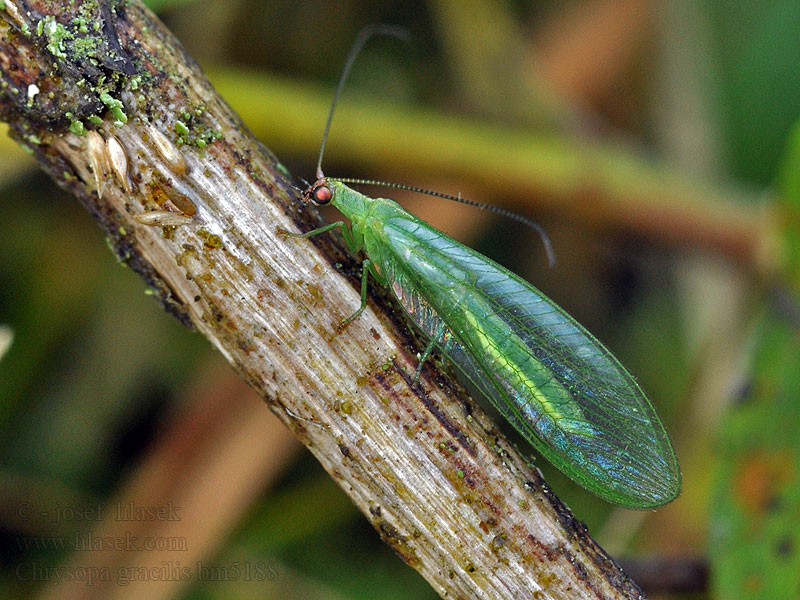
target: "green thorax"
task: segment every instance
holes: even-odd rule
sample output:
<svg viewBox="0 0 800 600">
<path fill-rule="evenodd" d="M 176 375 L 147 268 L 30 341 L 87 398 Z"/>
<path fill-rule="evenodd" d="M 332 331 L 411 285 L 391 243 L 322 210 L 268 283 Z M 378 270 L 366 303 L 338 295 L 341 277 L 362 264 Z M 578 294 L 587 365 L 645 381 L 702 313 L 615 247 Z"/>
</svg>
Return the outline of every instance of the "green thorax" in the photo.
<svg viewBox="0 0 800 600">
<path fill-rule="evenodd" d="M 383 227 L 390 218 L 400 216 L 417 221 L 416 218 L 391 199 L 372 198 L 354 190 L 343 183 L 333 180 L 328 180 L 327 184 L 331 189 L 333 193 L 332 205 L 351 221 L 352 241 L 352 250 L 364 249 L 373 261 L 380 264 L 383 258 L 379 241 L 383 236 Z"/>
</svg>

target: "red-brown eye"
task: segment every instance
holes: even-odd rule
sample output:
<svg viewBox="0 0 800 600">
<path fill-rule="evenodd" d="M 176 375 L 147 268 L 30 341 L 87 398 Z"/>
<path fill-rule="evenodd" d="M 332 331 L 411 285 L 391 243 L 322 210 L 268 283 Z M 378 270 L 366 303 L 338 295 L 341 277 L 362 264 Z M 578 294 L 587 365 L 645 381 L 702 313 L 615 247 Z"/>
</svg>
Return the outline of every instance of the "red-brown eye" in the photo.
<svg viewBox="0 0 800 600">
<path fill-rule="evenodd" d="M 322 184 L 315 187 L 314 188 L 311 195 L 313 202 L 319 205 L 323 205 L 327 204 L 332 200 L 333 196 L 333 192 L 329 186 L 325 184 Z"/>
</svg>

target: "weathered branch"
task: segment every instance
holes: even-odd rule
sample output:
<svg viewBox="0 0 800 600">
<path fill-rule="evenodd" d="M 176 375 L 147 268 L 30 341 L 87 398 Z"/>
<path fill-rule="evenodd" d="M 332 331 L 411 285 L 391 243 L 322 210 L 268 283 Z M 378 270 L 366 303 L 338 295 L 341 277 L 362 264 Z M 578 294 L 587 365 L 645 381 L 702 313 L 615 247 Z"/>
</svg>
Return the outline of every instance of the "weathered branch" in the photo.
<svg viewBox="0 0 800 600">
<path fill-rule="evenodd" d="M 353 278 L 344 276 L 332 263 L 341 262 L 348 274 L 354 263 L 328 242 L 287 238 L 279 234 L 313 220 L 299 203 L 282 166 L 249 133 L 166 29 L 140 2 L 64 3 L 6 0 L 0 17 L 0 116 L 55 180 L 84 204 L 105 231 L 118 257 L 144 277 L 168 310 L 207 337 L 265 399 L 273 411 L 304 442 L 399 555 L 444 596 L 486 598 L 639 598 L 640 591 L 595 543 L 532 469 L 449 379 L 431 367 L 425 369 L 421 387 L 410 385 L 416 365 L 403 323 L 376 301 L 342 333 L 335 326 L 360 302 Z"/>
</svg>

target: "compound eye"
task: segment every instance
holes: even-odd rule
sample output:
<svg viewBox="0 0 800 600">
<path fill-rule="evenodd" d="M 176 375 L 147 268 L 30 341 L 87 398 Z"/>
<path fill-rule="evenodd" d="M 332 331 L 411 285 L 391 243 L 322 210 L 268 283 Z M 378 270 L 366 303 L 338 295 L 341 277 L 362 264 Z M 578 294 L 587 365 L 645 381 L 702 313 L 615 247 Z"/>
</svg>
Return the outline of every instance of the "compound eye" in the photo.
<svg viewBox="0 0 800 600">
<path fill-rule="evenodd" d="M 333 191 L 327 184 L 321 184 L 313 188 L 311 195 L 313 202 L 318 205 L 324 205 L 330 203 L 333 197 Z"/>
</svg>

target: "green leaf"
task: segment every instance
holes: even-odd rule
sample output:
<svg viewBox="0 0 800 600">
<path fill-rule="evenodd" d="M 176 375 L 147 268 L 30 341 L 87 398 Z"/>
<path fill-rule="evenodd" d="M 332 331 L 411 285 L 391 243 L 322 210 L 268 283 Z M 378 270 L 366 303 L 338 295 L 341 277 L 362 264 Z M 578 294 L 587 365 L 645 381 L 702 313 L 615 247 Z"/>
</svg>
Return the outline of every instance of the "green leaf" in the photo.
<svg viewBox="0 0 800 600">
<path fill-rule="evenodd" d="M 796 327 L 774 308 L 768 308 L 761 321 L 752 371 L 752 383 L 741 399 L 726 415 L 720 425 L 719 455 L 721 460 L 712 501 L 710 551 L 713 597 L 721 598 L 786 600 L 800 598 L 800 546 L 800 426 L 800 369 L 798 363 L 800 340 Z"/>
</svg>

